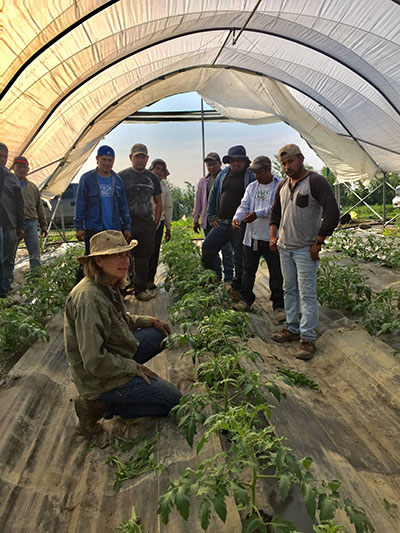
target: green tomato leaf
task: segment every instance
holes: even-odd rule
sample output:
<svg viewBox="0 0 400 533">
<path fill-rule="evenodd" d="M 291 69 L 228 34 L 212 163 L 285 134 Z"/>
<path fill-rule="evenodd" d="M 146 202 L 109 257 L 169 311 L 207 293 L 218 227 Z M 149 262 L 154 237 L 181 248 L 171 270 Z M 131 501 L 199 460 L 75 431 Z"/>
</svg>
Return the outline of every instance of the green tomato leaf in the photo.
<svg viewBox="0 0 400 533">
<path fill-rule="evenodd" d="M 304 457 L 301 461 L 302 464 L 306 470 L 309 470 L 310 467 L 313 461 L 314 460 L 310 457 Z"/>
<path fill-rule="evenodd" d="M 316 510 L 317 503 L 316 498 L 316 493 L 313 487 L 309 484 L 305 484 L 303 488 L 303 499 L 308 513 L 311 518 L 314 519 Z"/>
<path fill-rule="evenodd" d="M 204 499 L 201 504 L 199 514 L 202 529 L 205 531 L 207 530 L 210 522 L 211 510 L 211 504 L 210 500 L 206 499 Z"/>
<path fill-rule="evenodd" d="M 253 514 L 249 516 L 243 524 L 242 533 L 252 533 L 256 531 L 266 533 L 267 531 L 266 525 L 264 523 L 256 513 L 253 513 Z"/>
<path fill-rule="evenodd" d="M 336 509 L 336 502 L 331 498 L 325 494 L 321 494 L 319 498 L 318 507 L 320 514 L 320 520 L 322 521 L 331 519 L 334 517 Z"/>
<path fill-rule="evenodd" d="M 248 493 L 246 489 L 238 485 L 234 485 L 233 490 L 233 491 L 236 501 L 240 501 L 245 507 L 249 502 L 249 497 Z"/>
<path fill-rule="evenodd" d="M 285 474 L 283 474 L 279 477 L 279 481 L 278 483 L 282 500 L 283 501 L 285 501 L 289 492 L 291 485 L 291 481 L 289 476 Z"/>
<path fill-rule="evenodd" d="M 216 496 L 214 500 L 213 501 L 213 505 L 216 512 L 220 519 L 224 522 L 225 522 L 227 514 L 226 504 L 225 503 L 224 498 L 220 496 Z"/>
<path fill-rule="evenodd" d="M 296 528 L 295 528 L 294 524 L 289 521 L 285 520 L 280 516 L 282 515 L 278 515 L 273 518 L 273 519 L 269 524 L 274 527 L 274 532 L 277 533 L 289 533 L 294 532 Z"/>
</svg>

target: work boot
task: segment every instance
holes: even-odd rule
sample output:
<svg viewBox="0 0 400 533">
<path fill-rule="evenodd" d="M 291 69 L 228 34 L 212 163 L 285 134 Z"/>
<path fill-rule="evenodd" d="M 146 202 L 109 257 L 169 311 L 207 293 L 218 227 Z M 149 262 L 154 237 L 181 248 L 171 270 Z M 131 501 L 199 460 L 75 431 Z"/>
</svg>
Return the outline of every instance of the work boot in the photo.
<svg viewBox="0 0 400 533">
<path fill-rule="evenodd" d="M 295 355 L 297 359 L 308 360 L 312 359 L 316 351 L 316 346 L 314 342 L 303 339 L 301 339 L 300 342 L 299 347 Z"/>
<path fill-rule="evenodd" d="M 136 299 L 142 301 L 148 301 L 155 297 L 155 292 L 153 293 L 146 290 L 147 291 L 142 291 L 137 294 L 135 294 Z"/>
<path fill-rule="evenodd" d="M 286 314 L 284 310 L 285 309 L 279 308 L 273 310 L 273 315 L 276 322 L 285 322 L 286 318 Z"/>
<path fill-rule="evenodd" d="M 246 312 L 250 311 L 251 307 L 251 305 L 250 305 L 245 302 L 241 300 L 233 305 L 233 309 L 237 311 Z"/>
<path fill-rule="evenodd" d="M 226 292 L 228 292 L 228 296 L 235 302 L 240 302 L 240 292 L 232 288 L 231 288 Z"/>
<path fill-rule="evenodd" d="M 89 400 L 85 399 L 80 396 L 74 397 L 74 406 L 76 414 L 79 420 L 79 431 L 84 434 L 88 435 L 97 433 L 102 430 L 102 426 L 97 423 L 103 416 L 106 410 L 106 404 L 99 400 Z"/>
<path fill-rule="evenodd" d="M 291 332 L 287 327 L 283 327 L 280 331 L 276 332 L 271 335 L 271 339 L 279 343 L 294 341 L 299 340 L 300 338 L 300 334 L 298 333 Z"/>
</svg>

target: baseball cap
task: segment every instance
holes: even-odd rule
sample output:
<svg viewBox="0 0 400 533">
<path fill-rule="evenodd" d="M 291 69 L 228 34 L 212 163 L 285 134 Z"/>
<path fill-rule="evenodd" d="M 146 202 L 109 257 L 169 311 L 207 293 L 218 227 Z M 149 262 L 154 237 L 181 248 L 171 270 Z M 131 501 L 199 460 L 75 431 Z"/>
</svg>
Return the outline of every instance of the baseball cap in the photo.
<svg viewBox="0 0 400 533">
<path fill-rule="evenodd" d="M 14 158 L 13 164 L 20 163 L 28 165 L 29 164 L 27 158 L 23 156 L 19 156 Z"/>
<path fill-rule="evenodd" d="M 99 148 L 97 152 L 97 156 L 110 156 L 114 158 L 115 158 L 115 154 L 114 150 L 111 147 L 104 145 L 100 147 Z"/>
<path fill-rule="evenodd" d="M 139 143 L 135 144 L 134 144 L 131 149 L 130 152 L 131 155 L 135 155 L 140 154 L 148 156 L 148 151 L 147 147 L 143 144 Z"/>
<path fill-rule="evenodd" d="M 300 148 L 295 144 L 287 144 L 280 149 L 278 153 L 278 157 L 280 161 L 284 160 L 289 157 L 302 154 Z"/>
<path fill-rule="evenodd" d="M 161 158 L 157 158 L 153 160 L 149 168 L 149 169 L 151 172 L 156 164 L 161 164 L 164 168 L 167 177 L 170 173 L 168 170 L 166 162 L 162 159 Z"/>
<path fill-rule="evenodd" d="M 204 162 L 211 161 L 221 161 L 219 154 L 215 152 L 211 152 L 205 157 Z"/>
<path fill-rule="evenodd" d="M 258 170 L 262 168 L 267 168 L 271 166 L 271 160 L 266 156 L 262 155 L 256 157 L 248 168 L 250 169 L 248 170 Z"/>
</svg>

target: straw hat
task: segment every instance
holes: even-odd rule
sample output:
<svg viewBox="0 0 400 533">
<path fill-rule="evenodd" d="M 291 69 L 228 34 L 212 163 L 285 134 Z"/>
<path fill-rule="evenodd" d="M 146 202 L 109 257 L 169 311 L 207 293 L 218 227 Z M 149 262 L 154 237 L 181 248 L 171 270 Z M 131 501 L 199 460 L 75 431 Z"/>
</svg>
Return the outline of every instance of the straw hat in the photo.
<svg viewBox="0 0 400 533">
<path fill-rule="evenodd" d="M 117 254 L 132 250 L 138 244 L 138 240 L 132 240 L 129 245 L 120 231 L 110 230 L 106 230 L 92 236 L 90 240 L 90 254 L 76 258 L 79 262 L 84 263 L 91 257 L 103 255 L 110 255 Z"/>
</svg>

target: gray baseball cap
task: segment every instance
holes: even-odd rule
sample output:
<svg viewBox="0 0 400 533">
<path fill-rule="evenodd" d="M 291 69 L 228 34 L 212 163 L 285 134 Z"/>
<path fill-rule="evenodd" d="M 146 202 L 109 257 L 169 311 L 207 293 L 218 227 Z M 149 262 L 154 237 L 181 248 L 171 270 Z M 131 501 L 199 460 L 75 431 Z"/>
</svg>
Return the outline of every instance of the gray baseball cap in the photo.
<svg viewBox="0 0 400 533">
<path fill-rule="evenodd" d="M 261 155 L 256 157 L 248 168 L 250 170 L 258 170 L 262 168 L 269 168 L 271 165 L 271 161 L 267 156 Z"/>
<path fill-rule="evenodd" d="M 284 146 L 279 150 L 278 155 L 280 161 L 283 161 L 290 157 L 297 155 L 301 155 L 302 154 L 300 148 L 295 144 L 288 144 Z"/>
<path fill-rule="evenodd" d="M 132 146 L 130 153 L 132 155 L 136 155 L 140 154 L 148 156 L 148 150 L 147 148 L 144 144 L 138 143 Z"/>
<path fill-rule="evenodd" d="M 215 152 L 212 152 L 208 153 L 204 160 L 204 162 L 213 161 L 221 161 L 219 154 Z"/>
</svg>

